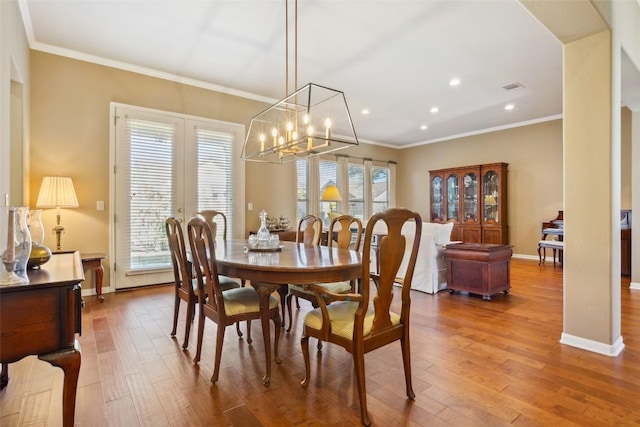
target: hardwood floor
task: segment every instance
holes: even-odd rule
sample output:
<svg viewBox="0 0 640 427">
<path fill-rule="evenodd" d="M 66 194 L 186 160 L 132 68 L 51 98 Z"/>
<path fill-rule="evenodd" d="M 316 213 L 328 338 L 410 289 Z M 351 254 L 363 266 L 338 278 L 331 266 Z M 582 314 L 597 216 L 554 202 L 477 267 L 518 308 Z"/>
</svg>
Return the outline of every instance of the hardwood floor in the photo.
<svg viewBox="0 0 640 427">
<path fill-rule="evenodd" d="M 509 295 L 498 294 L 490 302 L 474 296 L 442 292 L 435 296 L 412 292 L 411 332 L 414 402 L 406 400 L 400 345 L 392 345 L 365 355 L 369 410 L 374 424 L 382 426 L 473 426 L 480 425 L 583 426 L 640 425 L 640 291 L 630 291 L 628 278 L 622 282 L 622 333 L 626 348 L 616 359 L 559 344 L 562 327 L 562 269 L 548 264 L 539 268 L 536 261 L 512 259 L 512 289 Z M 159 426 L 204 425 L 218 426 L 359 425 L 359 411 L 350 356 L 343 349 L 325 344 L 322 353 L 312 353 L 312 380 L 307 390 L 299 386 L 305 372 L 299 343 L 303 312 L 311 307 L 303 301 L 300 313 L 294 312 L 294 323 L 291 334 L 285 334 L 279 346 L 283 364 L 274 365 L 270 388 L 263 387 L 264 359 L 259 321 L 253 322 L 252 345 L 237 337 L 234 326 L 226 330 L 219 383 L 212 385 L 209 380 L 213 369 L 215 323 L 207 322 L 201 365 L 193 366 L 196 336 L 193 329 L 188 351 L 181 351 L 186 307 L 183 303 L 177 338 L 171 338 L 173 291 L 171 285 L 107 294 L 103 304 L 98 304 L 95 297 L 86 297 L 81 344 L 83 350 L 76 409 L 77 426 Z M 0 426 L 61 426 L 62 371 L 30 356 L 10 366 L 10 385 L 0 392 Z"/>
</svg>

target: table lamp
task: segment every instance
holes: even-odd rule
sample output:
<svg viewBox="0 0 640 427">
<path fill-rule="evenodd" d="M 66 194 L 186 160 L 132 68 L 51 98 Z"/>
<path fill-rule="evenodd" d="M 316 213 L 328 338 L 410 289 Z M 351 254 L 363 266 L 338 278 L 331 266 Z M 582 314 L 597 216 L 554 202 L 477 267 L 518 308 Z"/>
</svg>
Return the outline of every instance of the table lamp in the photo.
<svg viewBox="0 0 640 427">
<path fill-rule="evenodd" d="M 56 234 L 56 239 L 57 251 L 61 251 L 61 235 L 64 230 L 60 223 L 61 221 L 60 208 L 76 208 L 79 206 L 71 177 L 65 177 L 55 176 L 53 177 L 44 177 L 41 186 L 36 205 L 39 208 L 57 208 L 57 225 L 52 229 Z"/>
<path fill-rule="evenodd" d="M 329 203 L 330 210 L 328 214 L 336 210 L 336 202 L 342 201 L 342 199 L 338 189 L 336 185 L 333 181 L 329 181 L 326 185 L 320 201 L 325 201 Z"/>
</svg>

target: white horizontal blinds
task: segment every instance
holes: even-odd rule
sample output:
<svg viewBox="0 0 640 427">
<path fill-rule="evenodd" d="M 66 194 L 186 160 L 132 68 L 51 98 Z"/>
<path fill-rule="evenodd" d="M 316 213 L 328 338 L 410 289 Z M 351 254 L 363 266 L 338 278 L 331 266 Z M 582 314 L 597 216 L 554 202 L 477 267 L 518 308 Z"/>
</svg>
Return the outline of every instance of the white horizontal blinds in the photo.
<svg viewBox="0 0 640 427">
<path fill-rule="evenodd" d="M 127 245 L 130 249 L 126 261 L 129 272 L 171 268 L 170 257 L 165 229 L 165 220 L 174 212 L 175 196 L 175 183 L 174 151 L 176 135 L 176 125 L 133 118 L 126 116 L 126 136 L 129 143 L 129 206 L 130 226 Z"/>
<path fill-rule="evenodd" d="M 364 172 L 364 165 L 358 164 L 350 164 L 348 166 L 349 192 L 348 196 L 349 210 L 349 214 L 365 222 L 364 209 L 364 191 L 365 187 Z"/>
<path fill-rule="evenodd" d="M 371 170 L 372 194 L 372 201 L 373 213 L 381 212 L 385 210 L 389 207 L 389 169 L 385 167 L 372 166 Z"/>
<path fill-rule="evenodd" d="M 296 159 L 296 190 L 297 197 L 296 225 L 309 211 L 309 199 L 307 190 L 309 186 L 308 163 L 307 159 Z"/>
<path fill-rule="evenodd" d="M 211 209 L 223 212 L 227 219 L 227 238 L 231 237 L 235 218 L 233 212 L 233 182 L 232 175 L 234 135 L 227 132 L 213 130 L 195 126 L 195 134 L 197 150 L 197 211 Z M 223 228 L 221 223 L 217 229 L 217 239 L 223 239 Z"/>
</svg>

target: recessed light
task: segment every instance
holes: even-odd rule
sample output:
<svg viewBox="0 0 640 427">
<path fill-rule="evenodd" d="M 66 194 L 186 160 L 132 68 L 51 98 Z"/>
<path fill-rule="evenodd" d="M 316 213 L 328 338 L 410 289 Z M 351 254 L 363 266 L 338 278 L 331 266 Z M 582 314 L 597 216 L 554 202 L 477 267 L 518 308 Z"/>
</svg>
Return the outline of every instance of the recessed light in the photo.
<svg viewBox="0 0 640 427">
<path fill-rule="evenodd" d="M 514 109 L 515 108 L 514 104 L 509 104 L 505 105 L 504 109 L 508 111 L 510 111 Z"/>
<path fill-rule="evenodd" d="M 363 115 L 367 115 L 371 112 L 367 109 L 362 109 L 361 112 Z"/>
<path fill-rule="evenodd" d="M 449 84 L 451 85 L 449 86 L 458 86 L 461 82 L 459 78 L 455 78 L 451 80 L 450 80 Z"/>
<path fill-rule="evenodd" d="M 420 128 L 422 130 L 427 130 L 428 128 L 428 126 L 426 125 L 421 125 Z"/>
<path fill-rule="evenodd" d="M 432 107 L 430 110 L 431 113 L 437 113 L 439 110 L 439 108 L 437 107 Z"/>
</svg>

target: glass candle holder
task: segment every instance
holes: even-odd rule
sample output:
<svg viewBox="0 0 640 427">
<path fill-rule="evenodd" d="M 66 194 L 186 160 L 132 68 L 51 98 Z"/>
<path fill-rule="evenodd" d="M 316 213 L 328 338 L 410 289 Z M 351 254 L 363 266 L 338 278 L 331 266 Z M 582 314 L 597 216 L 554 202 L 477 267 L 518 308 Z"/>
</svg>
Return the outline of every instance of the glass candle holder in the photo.
<svg viewBox="0 0 640 427">
<path fill-rule="evenodd" d="M 31 237 L 28 225 L 28 207 L 0 207 L 0 283 L 4 285 L 27 283 L 29 282 L 27 274 L 27 264 L 31 250 Z"/>
</svg>

